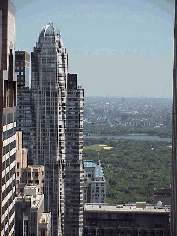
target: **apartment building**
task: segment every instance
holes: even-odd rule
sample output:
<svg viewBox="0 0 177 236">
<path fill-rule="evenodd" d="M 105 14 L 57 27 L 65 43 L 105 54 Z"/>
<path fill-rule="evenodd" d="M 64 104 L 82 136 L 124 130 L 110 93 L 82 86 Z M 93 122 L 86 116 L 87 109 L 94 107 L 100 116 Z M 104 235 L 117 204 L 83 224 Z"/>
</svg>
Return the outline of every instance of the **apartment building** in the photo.
<svg viewBox="0 0 177 236">
<path fill-rule="evenodd" d="M 101 166 L 100 160 L 96 161 L 89 160 L 85 160 L 84 163 L 84 204 L 87 203 L 106 203 L 106 181 L 103 170 Z"/>
</svg>

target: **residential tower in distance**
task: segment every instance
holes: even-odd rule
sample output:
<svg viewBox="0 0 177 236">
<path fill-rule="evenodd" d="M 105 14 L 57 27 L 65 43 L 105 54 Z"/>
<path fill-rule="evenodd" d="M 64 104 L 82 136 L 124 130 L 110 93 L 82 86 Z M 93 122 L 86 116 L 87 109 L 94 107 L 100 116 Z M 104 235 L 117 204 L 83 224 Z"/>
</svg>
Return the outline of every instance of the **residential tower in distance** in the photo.
<svg viewBox="0 0 177 236">
<path fill-rule="evenodd" d="M 100 160 L 96 161 L 89 160 L 85 160 L 84 163 L 84 204 L 87 203 L 99 203 L 101 204 L 106 203 L 106 180 L 104 175 L 103 170 L 101 166 Z"/>
</svg>

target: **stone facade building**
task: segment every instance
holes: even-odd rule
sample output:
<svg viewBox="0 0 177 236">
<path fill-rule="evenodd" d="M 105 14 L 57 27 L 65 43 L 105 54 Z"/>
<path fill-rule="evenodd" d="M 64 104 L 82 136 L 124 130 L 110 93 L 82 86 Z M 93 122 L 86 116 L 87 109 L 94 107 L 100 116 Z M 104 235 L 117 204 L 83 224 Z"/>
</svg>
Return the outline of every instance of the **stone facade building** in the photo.
<svg viewBox="0 0 177 236">
<path fill-rule="evenodd" d="M 84 163 L 84 204 L 87 203 L 99 203 L 101 204 L 106 203 L 106 181 L 100 161 L 85 160 Z"/>
<path fill-rule="evenodd" d="M 51 234 L 51 213 L 44 213 L 44 194 L 39 193 L 37 185 L 29 185 L 31 186 L 26 185 L 24 189 L 24 194 L 16 198 L 16 202 L 15 207 L 16 211 L 15 220 L 15 235 L 18 236 L 30 235 L 31 236 L 50 236 Z"/>
</svg>

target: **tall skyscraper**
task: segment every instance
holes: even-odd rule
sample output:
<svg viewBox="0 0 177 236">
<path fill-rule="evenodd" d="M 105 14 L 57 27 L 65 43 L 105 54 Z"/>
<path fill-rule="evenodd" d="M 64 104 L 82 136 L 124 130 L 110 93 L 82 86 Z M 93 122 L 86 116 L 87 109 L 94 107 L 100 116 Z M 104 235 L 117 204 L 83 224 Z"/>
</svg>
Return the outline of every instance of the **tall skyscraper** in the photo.
<svg viewBox="0 0 177 236">
<path fill-rule="evenodd" d="M 0 231 L 1 235 L 14 235 L 14 228 L 15 206 L 15 164 L 16 142 L 16 78 L 14 70 L 14 52 L 15 30 L 15 10 L 14 6 L 11 1 L 7 0 L 1 0 L 0 3 L 0 173 L 0 214 L 1 218 Z"/>
<path fill-rule="evenodd" d="M 175 11 L 174 30 L 174 55 L 173 74 L 173 103 L 172 122 L 172 182 L 171 186 L 172 190 L 171 195 L 171 221 L 170 219 L 171 225 L 171 236 L 176 236 L 177 234 L 177 221 L 176 223 L 177 217 L 177 170 L 177 123 L 177 50 L 176 52 L 177 48 L 177 0 L 175 0 Z"/>
<path fill-rule="evenodd" d="M 62 224 L 64 227 L 64 235 L 83 235 L 83 196 L 84 174 L 82 157 L 83 145 L 83 119 L 84 97 L 84 92 L 81 86 L 77 86 L 77 74 L 68 74 L 67 80 L 66 99 L 66 120 L 65 124 L 66 150 L 65 159 L 63 162 L 65 168 L 61 168 L 64 175 L 63 181 L 61 178 L 61 183 L 64 182 L 64 186 L 63 190 L 64 196 L 64 219 L 62 219 Z"/>
<path fill-rule="evenodd" d="M 34 164 L 44 165 L 45 170 L 44 185 L 44 192 L 45 198 L 44 207 L 45 211 L 51 211 L 52 235 L 82 235 L 83 229 L 83 164 L 82 160 L 83 138 L 83 105 L 84 93 L 83 89 L 77 87 L 77 75 L 68 74 L 68 55 L 62 43 L 60 31 L 50 21 L 49 24 L 43 27 L 39 35 L 38 41 L 31 55 L 32 66 L 31 77 L 31 109 L 32 113 L 30 134 L 31 142 L 29 149 L 31 149 L 31 158 Z"/>
</svg>

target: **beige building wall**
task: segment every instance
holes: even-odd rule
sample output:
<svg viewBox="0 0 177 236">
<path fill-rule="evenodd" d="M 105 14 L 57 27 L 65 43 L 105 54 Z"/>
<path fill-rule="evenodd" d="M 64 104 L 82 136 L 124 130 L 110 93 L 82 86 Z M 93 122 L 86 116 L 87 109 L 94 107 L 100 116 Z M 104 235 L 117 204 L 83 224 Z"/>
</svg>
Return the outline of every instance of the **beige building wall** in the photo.
<svg viewBox="0 0 177 236">
<path fill-rule="evenodd" d="M 42 235 L 49 236 L 51 235 L 51 212 L 45 213 L 43 211 L 41 218 L 39 222 L 38 229 L 38 236 L 44 236 Z"/>
<path fill-rule="evenodd" d="M 15 33 L 15 8 L 13 4 L 10 0 L 0 0 L 0 134 L 0 169 L 1 173 L 0 178 L 0 220 L 1 218 L 0 227 L 0 235 L 14 235 L 14 231 L 15 205 L 15 187 L 16 183 L 15 178 L 15 170 L 16 162 L 15 158 L 16 148 L 16 133 L 15 129 L 16 125 L 16 76 L 14 72 L 14 55 Z"/>
<path fill-rule="evenodd" d="M 16 192 L 17 196 L 20 192 L 23 192 L 23 190 L 26 184 L 28 183 L 33 184 L 37 184 L 39 189 L 39 193 L 43 193 L 44 177 L 44 166 L 40 165 L 27 165 L 27 155 L 28 151 L 26 148 L 22 148 L 22 131 L 17 131 L 16 134 Z"/>
<path fill-rule="evenodd" d="M 43 193 L 44 179 L 44 166 L 42 165 L 30 165 L 27 167 L 22 169 L 21 171 L 22 175 L 21 173 L 21 179 L 20 183 L 25 185 L 27 183 L 33 184 L 37 184 L 38 185 L 39 193 Z"/>
<path fill-rule="evenodd" d="M 24 189 L 24 194 L 25 195 L 16 197 L 16 214 L 15 227 L 15 231 L 16 235 L 21 235 L 42 236 L 47 236 L 51 235 L 51 214 L 50 212 L 46 213 L 44 213 L 44 194 L 40 194 L 38 191 L 38 186 L 36 185 L 26 185 Z"/>
<path fill-rule="evenodd" d="M 18 193 L 19 186 L 21 178 L 21 172 L 22 168 L 26 168 L 27 166 L 27 149 L 23 149 L 22 146 L 22 131 L 17 131 L 16 134 L 16 193 Z"/>
</svg>

